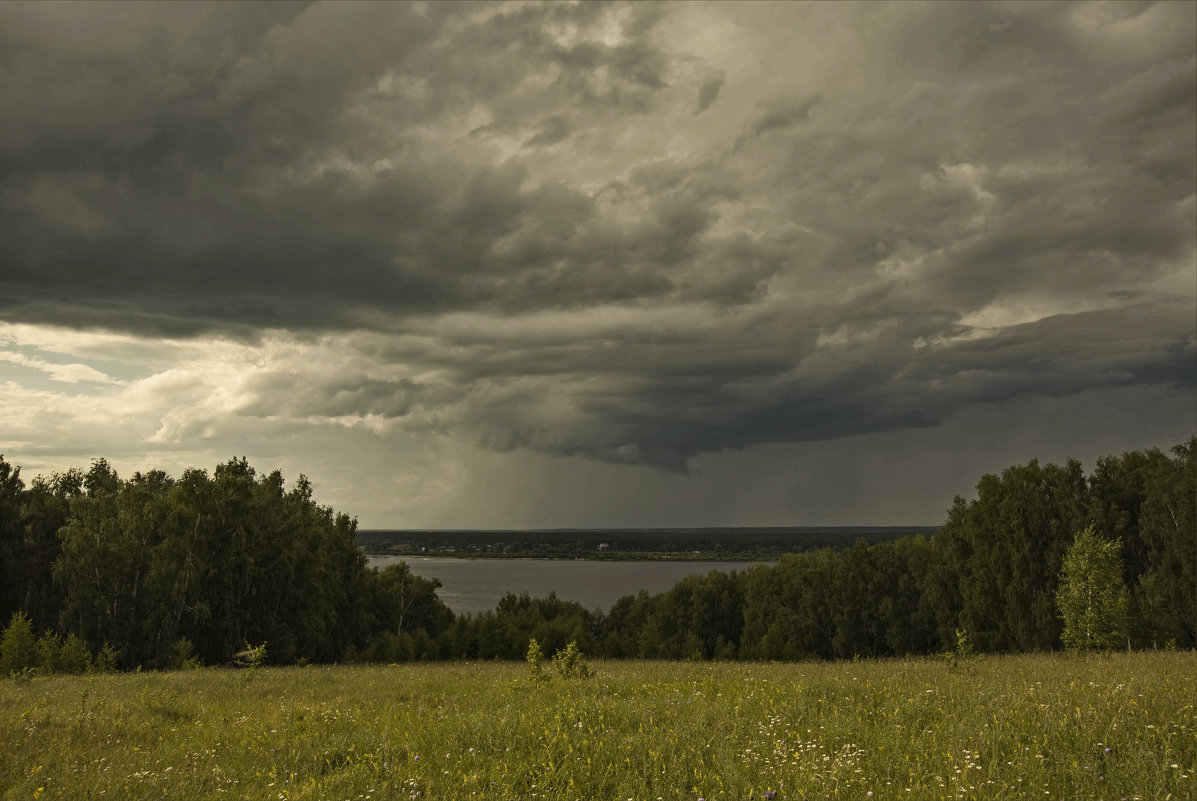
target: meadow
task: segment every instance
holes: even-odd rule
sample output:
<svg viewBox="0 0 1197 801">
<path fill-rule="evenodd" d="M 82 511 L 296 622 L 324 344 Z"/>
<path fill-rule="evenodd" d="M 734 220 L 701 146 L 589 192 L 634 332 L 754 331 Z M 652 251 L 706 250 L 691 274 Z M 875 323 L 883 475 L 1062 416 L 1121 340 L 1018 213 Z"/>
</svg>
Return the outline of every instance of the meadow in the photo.
<svg viewBox="0 0 1197 801">
<path fill-rule="evenodd" d="M 995 656 L 953 661 L 930 658 L 798 664 L 592 662 L 592 678 L 536 680 L 527 664 L 499 663 L 227 669 L 5 679 L 0 684 L 0 794 L 5 799 L 95 798 L 404 799 L 958 799 L 963 798 L 1174 799 L 1195 797 L 1197 660 L 1192 652 Z"/>
</svg>

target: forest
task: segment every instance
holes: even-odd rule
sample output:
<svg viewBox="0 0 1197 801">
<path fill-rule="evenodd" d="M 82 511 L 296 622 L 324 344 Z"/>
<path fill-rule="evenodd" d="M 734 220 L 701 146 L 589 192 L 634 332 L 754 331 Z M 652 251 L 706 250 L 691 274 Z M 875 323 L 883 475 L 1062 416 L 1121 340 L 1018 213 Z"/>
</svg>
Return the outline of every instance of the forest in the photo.
<svg viewBox="0 0 1197 801">
<path fill-rule="evenodd" d="M 1120 588 L 1115 645 L 1132 649 L 1193 648 L 1197 637 L 1197 436 L 1164 453 L 1156 448 L 1100 458 L 1088 477 L 1078 461 L 1041 465 L 1037 460 L 980 477 L 974 498 L 956 498 L 940 530 L 893 540 L 785 554 L 777 564 L 687 578 L 665 593 L 623 597 L 605 614 L 559 598 L 507 595 L 492 612 L 456 616 L 437 596 L 438 582 L 416 576 L 403 564 L 371 570 L 357 541 L 356 520 L 315 502 L 311 484 L 303 475 L 288 489 L 280 472 L 259 473 L 244 459 L 232 459 L 211 471 L 190 469 L 176 479 L 156 470 L 122 479 L 106 460 L 25 483 L 18 468 L 0 457 L 0 620 L 8 621 L 0 645 L 0 675 L 24 671 L 61 672 L 231 664 L 248 654 L 273 664 L 523 658 L 532 637 L 550 654 L 574 641 L 588 655 L 607 658 L 787 660 L 874 657 L 967 651 L 1001 653 L 1054 651 L 1065 646 L 1059 587 L 1067 556 L 1086 530 L 1117 560 L 1108 589 Z"/>
</svg>

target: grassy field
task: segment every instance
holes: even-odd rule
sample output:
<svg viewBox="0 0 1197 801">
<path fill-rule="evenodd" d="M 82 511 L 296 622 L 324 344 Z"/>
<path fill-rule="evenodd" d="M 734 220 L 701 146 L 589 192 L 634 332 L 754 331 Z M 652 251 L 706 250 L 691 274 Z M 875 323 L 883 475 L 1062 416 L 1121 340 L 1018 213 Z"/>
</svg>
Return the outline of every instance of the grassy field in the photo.
<svg viewBox="0 0 1197 801">
<path fill-rule="evenodd" d="M 1042 798 L 1177 799 L 1197 796 L 1197 721 L 1194 710 L 1197 663 L 1194 653 L 1144 653 L 1091 657 L 1047 656 L 988 657 L 954 667 L 934 659 L 790 664 L 596 663 L 591 679 L 535 681 L 522 663 L 226 670 L 3 680 L 0 684 L 0 789 L 4 799 L 68 798 L 435 799 L 820 799 Z"/>
</svg>

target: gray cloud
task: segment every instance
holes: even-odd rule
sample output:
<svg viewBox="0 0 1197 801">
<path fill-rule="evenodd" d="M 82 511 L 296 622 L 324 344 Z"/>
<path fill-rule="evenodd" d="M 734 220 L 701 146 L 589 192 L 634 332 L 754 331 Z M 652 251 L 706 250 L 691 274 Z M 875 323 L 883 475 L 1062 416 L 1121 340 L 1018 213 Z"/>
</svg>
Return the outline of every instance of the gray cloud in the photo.
<svg viewBox="0 0 1197 801">
<path fill-rule="evenodd" d="M 701 114 L 709 108 L 715 102 L 724 83 L 724 78 L 720 76 L 712 79 L 702 84 L 698 93 L 695 115 Z"/>
<path fill-rule="evenodd" d="M 236 412 L 256 419 L 379 418 L 399 430 L 459 434 L 500 453 L 518 449 L 685 470 L 697 455 L 778 442 L 808 442 L 936 425 L 978 403 L 1142 385 L 1193 386 L 1197 36 L 1191 7 L 1165 3 L 1141 7 L 940 5 L 869 8 L 762 6 L 739 12 L 740 38 L 695 54 L 670 26 L 686 13 L 731 26 L 724 6 L 368 4 L 9 6 L 0 7 L 0 99 L 6 124 L 0 134 L 0 320 L 184 337 L 216 335 L 252 342 L 266 330 L 345 338 L 346 366 L 321 374 L 259 374 Z M 755 51 L 779 27 L 772 14 L 852 26 L 858 35 L 843 54 L 811 46 Z"/>
<path fill-rule="evenodd" d="M 553 145 L 565 140 L 572 132 L 569 124 L 561 115 L 551 115 L 544 120 L 537 132 L 527 143 L 528 147 Z"/>
<path fill-rule="evenodd" d="M 751 130 L 753 134 L 758 136 L 775 129 L 784 129 L 799 123 L 805 122 L 809 119 L 811 110 L 818 102 L 819 96 L 801 99 L 774 101 L 773 107 L 760 115 L 756 120 L 751 123 Z"/>
</svg>

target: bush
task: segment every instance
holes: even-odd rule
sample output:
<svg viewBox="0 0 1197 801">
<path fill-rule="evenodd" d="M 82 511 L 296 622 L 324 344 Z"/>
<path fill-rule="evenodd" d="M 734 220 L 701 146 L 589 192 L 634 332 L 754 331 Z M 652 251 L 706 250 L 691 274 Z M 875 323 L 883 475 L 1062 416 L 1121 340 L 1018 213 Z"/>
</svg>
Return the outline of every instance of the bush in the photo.
<svg viewBox="0 0 1197 801">
<path fill-rule="evenodd" d="M 62 672 L 74 674 L 88 673 L 92 668 L 93 658 L 85 642 L 73 632 L 67 636 L 58 653 L 58 669 Z"/>
<path fill-rule="evenodd" d="M 33 631 L 31 619 L 22 611 L 17 611 L 12 617 L 0 640 L 0 675 L 6 676 L 16 674 L 20 674 L 37 666 L 37 644 Z"/>
<path fill-rule="evenodd" d="M 194 655 L 194 647 L 190 639 L 184 636 L 177 639 L 171 647 L 168 657 L 168 667 L 173 670 L 193 670 L 202 667 L 202 661 L 199 657 Z"/>
<path fill-rule="evenodd" d="M 91 672 L 96 673 L 106 673 L 113 672 L 117 669 L 120 658 L 120 652 L 107 642 L 104 642 L 103 646 L 97 654 L 91 667 Z"/>
<path fill-rule="evenodd" d="M 245 650 L 239 653 L 236 661 L 239 666 L 253 670 L 265 664 L 267 657 L 267 643 L 264 642 L 256 646 L 247 644 Z"/>
<path fill-rule="evenodd" d="M 61 636 L 47 629 L 38 640 L 36 645 L 37 659 L 37 668 L 44 674 L 51 674 L 61 672 L 60 657 L 63 642 Z"/>
<path fill-rule="evenodd" d="M 559 674 L 564 678 L 589 678 L 593 675 L 575 641 L 571 641 L 565 649 L 557 652 L 553 659 L 553 665 Z"/>
<path fill-rule="evenodd" d="M 545 678 L 542 670 L 543 656 L 543 652 L 537 640 L 534 638 L 530 640 L 526 655 L 526 660 L 529 664 L 533 677 L 539 679 Z"/>
</svg>

